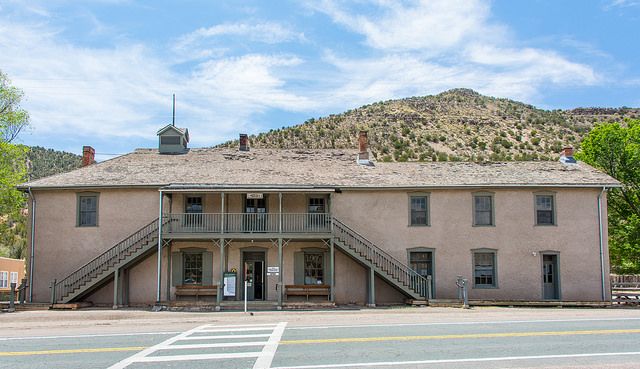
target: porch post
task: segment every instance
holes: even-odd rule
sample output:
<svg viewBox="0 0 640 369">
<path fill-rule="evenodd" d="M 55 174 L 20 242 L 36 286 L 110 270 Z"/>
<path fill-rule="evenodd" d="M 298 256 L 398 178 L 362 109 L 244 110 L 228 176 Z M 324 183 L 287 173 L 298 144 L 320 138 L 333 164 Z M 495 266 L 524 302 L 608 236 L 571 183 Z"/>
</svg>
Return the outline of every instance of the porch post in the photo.
<svg viewBox="0 0 640 369">
<path fill-rule="evenodd" d="M 279 233 L 282 233 L 282 211 L 282 200 L 283 196 L 282 193 L 278 193 L 279 201 L 279 223 L 278 221 L 279 226 L 278 229 Z"/>
<path fill-rule="evenodd" d="M 330 239 L 330 294 L 330 298 L 331 302 L 335 302 L 335 255 L 334 240 L 332 236 Z"/>
<path fill-rule="evenodd" d="M 162 247 L 163 239 L 162 235 L 163 213 L 163 192 L 161 189 L 159 192 L 159 206 L 158 229 L 158 236 L 157 259 L 157 287 L 156 302 L 159 303 L 161 298 L 161 277 Z"/>
<path fill-rule="evenodd" d="M 223 192 L 221 192 L 221 233 L 224 234 L 225 222 L 225 193 Z"/>
<path fill-rule="evenodd" d="M 281 309 L 283 305 L 283 291 L 284 287 L 283 282 L 283 241 L 281 236 L 278 240 L 278 261 L 279 265 L 278 288 L 278 308 Z"/>
<path fill-rule="evenodd" d="M 167 270 L 168 270 L 166 278 L 166 301 L 170 300 L 171 285 L 172 267 L 172 243 L 170 240 L 171 244 L 170 242 L 168 246 L 167 263 Z"/>
<path fill-rule="evenodd" d="M 367 306 L 370 307 L 375 307 L 375 273 L 372 265 L 369 267 L 369 271 L 368 296 L 368 301 Z"/>
<path fill-rule="evenodd" d="M 119 282 L 119 268 L 115 268 L 114 275 L 114 287 L 113 304 L 112 308 L 117 310 L 118 306 L 118 302 Z"/>
<path fill-rule="evenodd" d="M 220 306 L 223 300 L 224 287 L 223 282 L 224 284 L 224 273 L 226 268 L 225 257 L 225 239 L 221 237 L 219 241 L 220 251 L 220 278 L 218 286 L 217 303 L 216 310 L 220 311 Z"/>
</svg>

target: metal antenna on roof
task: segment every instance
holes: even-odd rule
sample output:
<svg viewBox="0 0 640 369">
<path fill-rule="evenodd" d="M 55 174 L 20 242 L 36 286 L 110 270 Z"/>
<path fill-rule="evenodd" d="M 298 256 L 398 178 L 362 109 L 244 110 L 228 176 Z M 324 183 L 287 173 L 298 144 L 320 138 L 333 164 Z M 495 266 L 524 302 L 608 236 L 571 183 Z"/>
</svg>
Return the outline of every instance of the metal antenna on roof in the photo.
<svg viewBox="0 0 640 369">
<path fill-rule="evenodd" d="M 172 120 L 172 124 L 175 128 L 175 94 L 173 94 L 173 109 Z"/>
</svg>

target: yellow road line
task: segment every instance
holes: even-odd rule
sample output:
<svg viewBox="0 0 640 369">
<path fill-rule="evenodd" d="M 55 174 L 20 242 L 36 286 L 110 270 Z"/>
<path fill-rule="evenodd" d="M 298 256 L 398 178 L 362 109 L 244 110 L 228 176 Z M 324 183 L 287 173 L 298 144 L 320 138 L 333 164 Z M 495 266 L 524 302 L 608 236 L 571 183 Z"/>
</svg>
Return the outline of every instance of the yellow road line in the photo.
<svg viewBox="0 0 640 369">
<path fill-rule="evenodd" d="M 640 333 L 640 329 L 611 329 L 609 330 L 592 330 L 570 331 L 552 331 L 528 332 L 492 333 L 464 334 L 409 336 L 364 337 L 320 339 L 284 340 L 279 342 L 280 345 L 310 344 L 327 343 L 347 343 L 370 342 L 395 341 L 432 340 L 461 339 L 492 338 L 525 337 L 556 336 L 589 335 L 603 335 Z M 0 357 L 7 356 L 55 355 L 60 354 L 91 353 L 109 352 L 130 351 L 140 351 L 147 348 L 146 346 L 132 346 L 128 347 L 114 347 L 75 349 L 53 350 L 0 352 Z"/>
<path fill-rule="evenodd" d="M 553 331 L 531 332 L 492 333 L 464 334 L 439 335 L 423 336 L 398 336 L 376 337 L 346 338 L 322 339 L 294 340 L 284 340 L 279 342 L 280 345 L 295 344 L 335 343 L 371 342 L 390 341 L 432 340 L 459 339 L 490 338 L 519 337 L 556 336 L 585 335 L 629 334 L 630 333 L 640 333 L 640 329 L 613 329 L 611 330 L 594 330 L 572 331 Z"/>
<path fill-rule="evenodd" d="M 5 356 L 20 356 L 43 355 L 70 354 L 77 353 L 91 353 L 108 352 L 131 351 L 139 351 L 144 349 L 148 347 L 142 346 L 134 346 L 130 347 L 118 347 L 96 348 L 75 349 L 53 350 L 29 351 L 0 352 L 0 357 Z"/>
</svg>

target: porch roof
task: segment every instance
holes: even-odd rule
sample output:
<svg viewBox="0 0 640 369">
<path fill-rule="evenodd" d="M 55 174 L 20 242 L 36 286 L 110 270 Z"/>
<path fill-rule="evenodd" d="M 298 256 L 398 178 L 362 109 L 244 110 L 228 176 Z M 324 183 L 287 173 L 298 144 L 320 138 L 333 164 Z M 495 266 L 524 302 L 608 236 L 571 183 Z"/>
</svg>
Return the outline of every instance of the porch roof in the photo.
<svg viewBox="0 0 640 369">
<path fill-rule="evenodd" d="M 138 149 L 131 153 L 69 172 L 48 177 L 22 184 L 19 188 L 52 189 L 56 188 L 159 187 L 172 186 L 176 188 L 199 187 L 213 189 L 235 188 L 314 189 L 348 188 L 359 189 L 388 188 L 492 187 L 542 187 L 557 186 L 586 187 L 619 186 L 619 182 L 607 175 L 583 163 L 568 165 L 555 161 L 474 163 L 470 162 L 423 162 L 389 163 L 375 162 L 373 166 L 358 165 L 356 161 L 357 150 L 301 150 L 253 149 L 247 152 L 226 148 L 211 148 L 207 149 L 192 149 L 181 155 L 160 155 L 157 149 Z"/>
</svg>

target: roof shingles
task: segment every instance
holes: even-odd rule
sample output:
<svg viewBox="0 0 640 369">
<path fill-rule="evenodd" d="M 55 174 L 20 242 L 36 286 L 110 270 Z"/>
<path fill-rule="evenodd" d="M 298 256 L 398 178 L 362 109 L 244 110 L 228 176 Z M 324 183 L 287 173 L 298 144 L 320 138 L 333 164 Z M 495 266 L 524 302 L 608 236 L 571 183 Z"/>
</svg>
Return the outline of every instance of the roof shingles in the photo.
<svg viewBox="0 0 640 369">
<path fill-rule="evenodd" d="M 440 162 L 377 163 L 373 166 L 363 166 L 356 163 L 357 150 L 295 150 L 255 149 L 245 152 L 224 148 L 192 149 L 184 155 L 160 155 L 156 149 L 137 149 L 132 153 L 65 173 L 22 184 L 21 188 L 107 187 L 160 186 L 172 184 L 185 184 L 219 186 L 332 187 L 374 188 L 496 186 L 564 186 L 587 187 L 620 185 L 615 179 L 583 163 L 568 166 L 559 162 L 510 162 L 496 163 Z"/>
</svg>

